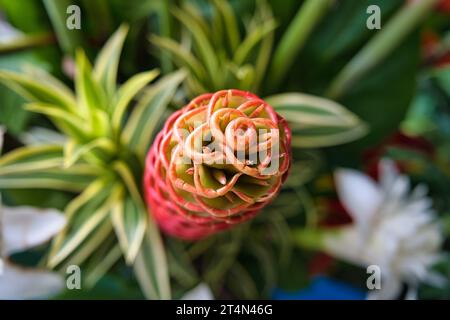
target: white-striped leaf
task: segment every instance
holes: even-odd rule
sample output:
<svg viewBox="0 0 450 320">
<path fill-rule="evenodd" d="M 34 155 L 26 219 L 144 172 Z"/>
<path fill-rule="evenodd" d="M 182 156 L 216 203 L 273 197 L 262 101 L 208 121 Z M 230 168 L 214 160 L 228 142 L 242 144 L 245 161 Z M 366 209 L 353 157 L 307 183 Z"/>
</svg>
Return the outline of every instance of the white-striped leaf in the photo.
<svg viewBox="0 0 450 320">
<path fill-rule="evenodd" d="M 272 105 L 278 113 L 288 120 L 292 133 L 292 145 L 295 147 L 318 147 L 331 146 L 349 142 L 363 136 L 367 131 L 367 127 L 358 117 L 336 102 L 327 99 L 300 93 L 285 93 L 265 98 L 265 101 Z"/>
</svg>

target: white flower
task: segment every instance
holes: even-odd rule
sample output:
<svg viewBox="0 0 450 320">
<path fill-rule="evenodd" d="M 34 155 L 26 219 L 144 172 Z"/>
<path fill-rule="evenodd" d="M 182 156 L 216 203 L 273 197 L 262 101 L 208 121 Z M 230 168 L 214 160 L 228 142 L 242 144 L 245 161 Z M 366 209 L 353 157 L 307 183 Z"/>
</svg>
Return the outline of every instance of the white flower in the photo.
<svg viewBox="0 0 450 320">
<path fill-rule="evenodd" d="M 213 300 L 214 298 L 212 293 L 211 290 L 207 284 L 203 283 L 201 283 L 196 287 L 186 293 L 181 299 L 182 300 Z"/>
<path fill-rule="evenodd" d="M 339 198 L 343 205 L 355 221 L 352 225 L 340 228 L 338 232 L 329 234 L 324 239 L 325 250 L 330 254 L 354 264 L 366 267 L 370 265 L 376 265 L 380 267 L 382 280 L 380 290 L 371 290 L 368 299 L 395 299 L 400 293 L 403 283 L 407 283 L 410 290 L 407 294 L 407 298 L 415 298 L 418 285 L 422 282 L 437 286 L 442 285 L 446 280 L 429 269 L 442 257 L 439 251 L 443 238 L 440 227 L 435 220 L 434 214 L 431 208 L 432 202 L 426 195 L 427 191 L 425 186 L 419 185 L 410 193 L 410 182 L 408 177 L 399 174 L 393 162 L 385 159 L 380 162 L 380 183 L 376 182 L 368 176 L 358 171 L 347 169 L 337 170 L 335 174 L 336 185 Z"/>
<path fill-rule="evenodd" d="M 64 282 L 62 277 L 55 273 L 42 270 L 24 268 L 15 265 L 6 260 L 5 258 L 16 252 L 20 252 L 43 243 L 48 240 L 65 226 L 66 220 L 64 216 L 59 211 L 51 209 L 38 209 L 26 206 L 10 208 L 1 206 L 1 193 L 0 195 L 0 299 L 17 299 L 46 298 L 55 294 L 63 288 Z M 2 129 L 0 126 L 0 151 L 3 143 Z"/>
<path fill-rule="evenodd" d="M 3 256 L 9 256 L 9 255 L 38 245 L 48 240 L 65 226 L 66 221 L 65 218 L 59 211 L 51 209 L 42 210 L 29 207 L 16 207 L 14 208 L 0 207 L 0 216 L 3 242 L 1 243 Z M 26 269 L 15 265 L 3 259 L 0 269 L 0 299 L 17 299 L 46 298 L 55 294 L 63 288 L 64 282 L 62 277 L 55 273 L 42 270 L 32 269 Z"/>
</svg>

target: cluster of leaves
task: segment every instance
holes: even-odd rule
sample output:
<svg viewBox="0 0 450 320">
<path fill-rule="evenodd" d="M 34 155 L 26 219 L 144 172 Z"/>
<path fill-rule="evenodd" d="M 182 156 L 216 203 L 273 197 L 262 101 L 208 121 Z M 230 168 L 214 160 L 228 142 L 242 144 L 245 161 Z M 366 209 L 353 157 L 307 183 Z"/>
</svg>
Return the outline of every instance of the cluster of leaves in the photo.
<svg viewBox="0 0 450 320">
<path fill-rule="evenodd" d="M 180 42 L 168 37 L 162 37 L 152 33 L 150 40 L 157 48 L 162 50 L 171 57 L 177 66 L 186 68 L 191 73 L 186 82 L 188 91 L 192 97 L 199 95 L 205 92 L 213 92 L 226 88 L 237 88 L 257 93 L 266 73 L 266 69 L 270 61 L 276 23 L 270 8 L 263 2 L 258 2 L 256 14 L 245 23 L 245 36 L 241 36 L 239 21 L 228 1 L 213 0 L 211 19 L 205 18 L 199 8 L 186 1 L 181 8 L 174 7 L 171 11 L 182 27 Z"/>
<path fill-rule="evenodd" d="M 141 196 L 141 181 L 146 150 L 157 127 L 158 121 L 185 75 L 180 71 L 166 76 L 144 90 L 131 112 L 127 113 L 133 99 L 146 85 L 157 77 L 159 72 L 154 70 L 137 74 L 116 88 L 116 77 L 121 49 L 128 29 L 122 26 L 110 39 L 98 56 L 95 65 L 91 66 L 82 50 L 76 52 L 75 94 L 59 80 L 42 70 L 28 69 L 26 74 L 7 71 L 0 71 L 0 80 L 32 102 L 25 105 L 25 109 L 47 116 L 66 138 L 63 143 L 42 144 L 15 149 L 0 160 L 0 189 L 21 188 L 36 188 L 61 190 L 80 193 L 64 208 L 69 224 L 55 239 L 47 258 L 47 263 L 51 268 L 85 264 L 88 271 L 86 283 L 92 285 L 123 255 L 127 264 L 134 265 L 139 277 L 148 278 L 140 281 L 149 297 L 170 297 L 164 254 L 157 229 L 147 212 Z M 162 272 L 163 276 L 157 277 L 159 283 L 152 283 L 154 277 L 146 274 L 149 272 Z M 151 247 L 143 252 L 139 250 L 147 245 Z M 147 229 L 148 239 L 142 244 Z M 114 231 L 118 240 L 111 236 Z"/>
</svg>

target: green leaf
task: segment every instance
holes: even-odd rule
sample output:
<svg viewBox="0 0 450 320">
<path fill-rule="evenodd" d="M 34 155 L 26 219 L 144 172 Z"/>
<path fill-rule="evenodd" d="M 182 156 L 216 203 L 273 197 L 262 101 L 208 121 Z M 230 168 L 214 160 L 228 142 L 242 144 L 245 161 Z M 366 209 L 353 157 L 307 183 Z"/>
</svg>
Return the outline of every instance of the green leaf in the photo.
<svg viewBox="0 0 450 320">
<path fill-rule="evenodd" d="M 128 191 L 135 202 L 143 205 L 142 197 L 141 196 L 140 189 L 136 183 L 135 178 L 130 168 L 125 162 L 119 160 L 117 161 L 116 161 L 112 164 L 112 168 L 116 171 L 124 183 Z"/>
<path fill-rule="evenodd" d="M 84 156 L 89 153 L 95 152 L 95 156 L 100 158 L 101 161 L 106 161 L 113 156 L 116 151 L 116 146 L 110 139 L 106 138 L 98 138 L 86 144 L 78 144 L 72 140 L 67 143 L 64 152 L 64 167 L 67 168 L 71 167 L 73 165 Z"/>
<path fill-rule="evenodd" d="M 144 159 L 149 144 L 164 111 L 169 103 L 172 99 L 175 93 L 177 88 L 186 76 L 186 74 L 182 69 L 164 77 L 145 91 L 131 115 L 123 130 L 122 139 L 123 144 L 136 152 L 140 159 Z"/>
<path fill-rule="evenodd" d="M 85 282 L 88 287 L 92 288 L 112 267 L 121 257 L 122 253 L 121 249 L 119 245 L 115 245 L 113 248 L 109 249 L 105 256 L 98 256 L 96 261 L 93 263 L 93 267 L 88 269 L 88 274 Z"/>
<path fill-rule="evenodd" d="M 87 137 L 89 130 L 86 125 L 82 118 L 59 107 L 55 105 L 48 104 L 36 102 L 34 103 L 29 103 L 24 106 L 26 110 L 45 115 L 49 117 L 58 129 L 67 135 L 77 138 L 82 141 Z"/>
<path fill-rule="evenodd" d="M 287 119 L 292 131 L 292 145 L 295 147 L 319 147 L 335 145 L 351 141 L 364 135 L 367 130 L 366 126 L 357 117 L 340 105 L 330 100 L 300 93 L 286 93 L 269 97 L 265 99 L 268 103 L 274 107 L 277 112 Z"/>
<path fill-rule="evenodd" d="M 63 160 L 63 152 L 61 146 L 53 146 L 39 145 L 37 146 L 30 146 L 17 149 L 0 158 L 0 189 L 33 188 L 51 189 L 77 192 L 84 189 L 102 170 L 88 165 L 78 165 L 66 170 L 62 170 Z"/>
<path fill-rule="evenodd" d="M 38 146 L 34 146 L 19 148 L 12 151 L 0 158 L 0 174 L 4 174 L 20 172 L 27 170 L 35 170 L 35 168 L 41 169 L 57 167 L 62 164 L 62 147 L 55 145 L 42 145 Z"/>
<path fill-rule="evenodd" d="M 94 75 L 103 88 L 109 98 L 112 99 L 116 90 L 116 85 L 118 68 L 120 55 L 129 27 L 126 25 L 122 25 L 111 37 L 106 43 L 98 55 L 94 67 Z"/>
<path fill-rule="evenodd" d="M 120 246 L 124 254 L 126 262 L 130 265 L 133 264 L 137 255 L 145 233 L 146 225 L 146 217 L 148 214 L 143 207 L 141 203 L 136 203 L 131 197 L 126 197 L 124 201 L 116 204 L 112 210 L 111 216 L 115 231 L 119 241 Z"/>
<path fill-rule="evenodd" d="M 219 71 L 217 57 L 210 41 L 209 40 L 207 35 L 195 19 L 185 12 L 175 7 L 172 11 L 175 16 L 185 27 L 192 35 L 196 44 L 196 47 L 204 65 L 206 68 L 210 77 L 210 81 L 215 85 L 217 85 L 217 75 Z"/>
<path fill-rule="evenodd" d="M 131 78 L 121 86 L 117 93 L 114 104 L 112 108 L 112 125 L 116 132 L 120 132 L 122 122 L 126 109 L 130 103 L 137 93 L 145 87 L 148 83 L 152 81 L 158 76 L 159 72 L 158 70 L 152 70 L 152 71 L 140 73 L 136 75 Z"/>
<path fill-rule="evenodd" d="M 394 49 L 398 47 L 409 34 L 413 32 L 426 16 L 432 11 L 439 0 L 424 0 L 422 1 L 413 3 L 402 8 L 362 49 L 344 68 L 336 77 L 333 81 L 328 92 L 328 96 L 332 98 L 339 98 L 357 81 L 376 66 L 391 53 Z"/>
<path fill-rule="evenodd" d="M 247 35 L 247 36 L 235 52 L 233 60 L 235 64 L 240 65 L 247 61 L 250 54 L 257 44 L 262 40 L 276 28 L 276 24 L 274 20 L 270 20 L 265 22 L 261 28 L 255 28 L 255 30 Z"/>
<path fill-rule="evenodd" d="M 92 115 L 95 109 L 106 110 L 107 108 L 105 93 L 93 75 L 90 63 L 82 50 L 78 50 L 76 53 L 76 66 L 77 68 L 75 78 L 75 84 L 78 100 L 78 108 L 79 106 L 78 114 L 82 116 L 89 124 L 92 128 L 94 124 L 94 120 Z"/>
<path fill-rule="evenodd" d="M 187 288 L 192 287 L 199 282 L 199 277 L 195 268 L 192 263 L 192 260 L 187 251 L 183 243 L 175 239 L 167 239 L 167 246 L 166 251 L 168 259 L 169 271 L 171 275 L 175 278 L 178 283 Z"/>
<path fill-rule="evenodd" d="M 158 48 L 166 51 L 170 53 L 172 58 L 176 64 L 180 67 L 184 67 L 194 74 L 198 79 L 202 80 L 206 80 L 206 71 L 203 66 L 195 57 L 191 52 L 175 41 L 169 38 L 165 38 L 152 34 L 149 39 L 154 45 L 158 46 Z"/>
<path fill-rule="evenodd" d="M 66 228 L 55 238 L 53 244 L 49 257 L 48 266 L 53 268 L 59 264 L 69 256 L 95 229 L 101 222 L 105 220 L 113 207 L 118 202 L 123 201 L 123 185 L 117 183 L 113 184 L 109 181 L 101 178 L 92 183 L 83 193 L 72 201 L 68 206 L 65 211 L 68 221 Z"/>
<path fill-rule="evenodd" d="M 71 265 L 80 265 L 83 263 L 96 252 L 97 252 L 111 234 L 113 230 L 113 227 L 110 219 L 105 219 L 83 242 L 65 262 L 58 269 L 63 272 Z"/>
<path fill-rule="evenodd" d="M 76 104 L 74 96 L 68 91 L 66 91 L 60 83 L 56 84 L 52 81 L 46 81 L 45 78 L 38 79 L 31 76 L 8 71 L 0 71 L 0 82 L 2 82 L 13 90 L 17 92 L 24 97 L 32 101 L 58 106 L 67 111 L 71 111 L 76 110 Z"/>
<path fill-rule="evenodd" d="M 235 13 L 234 13 L 231 5 L 226 1 L 218 0 L 214 0 L 213 3 L 220 13 L 224 22 L 226 30 L 226 34 L 231 52 L 235 52 L 241 40 L 240 39 L 239 26 L 237 22 Z"/>
<path fill-rule="evenodd" d="M 331 0 L 306 0 L 290 24 L 282 38 L 274 54 L 269 74 L 272 86 L 277 87 L 283 79 L 287 72 L 293 64 L 294 60 L 310 35 L 330 6 Z"/>
<path fill-rule="evenodd" d="M 170 282 L 166 255 L 161 237 L 160 238 L 159 230 L 150 214 L 148 217 L 148 225 L 142 245 L 136 258 L 134 266 L 134 271 L 142 291 L 147 299 L 170 299 L 171 297 Z"/>
</svg>

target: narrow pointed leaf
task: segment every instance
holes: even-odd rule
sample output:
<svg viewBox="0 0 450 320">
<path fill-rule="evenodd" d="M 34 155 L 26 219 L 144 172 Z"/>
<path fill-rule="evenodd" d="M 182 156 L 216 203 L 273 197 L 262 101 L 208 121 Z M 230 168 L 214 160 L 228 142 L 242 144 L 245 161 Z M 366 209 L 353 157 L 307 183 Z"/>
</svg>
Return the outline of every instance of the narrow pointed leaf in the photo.
<svg viewBox="0 0 450 320">
<path fill-rule="evenodd" d="M 76 110 L 76 104 L 74 96 L 64 90 L 61 90 L 59 85 L 55 85 L 47 81 L 41 81 L 36 78 L 22 74 L 6 71 L 0 71 L 0 81 L 18 93 L 31 101 L 44 103 L 58 106 L 67 111 L 71 111 Z"/>
<path fill-rule="evenodd" d="M 87 270 L 88 274 L 86 278 L 86 285 L 91 288 L 95 286 L 95 285 L 113 266 L 119 260 L 122 255 L 121 249 L 119 245 L 115 245 L 114 247 L 110 249 L 106 255 L 98 258 L 94 266 L 91 270 Z"/>
<path fill-rule="evenodd" d="M 150 41 L 159 48 L 166 51 L 170 52 L 172 58 L 176 64 L 180 67 L 184 67 L 188 69 L 200 79 L 205 80 L 206 78 L 206 72 L 202 64 L 196 59 L 194 55 L 181 45 L 175 41 L 169 38 L 165 38 L 154 35 L 150 35 Z"/>
<path fill-rule="evenodd" d="M 217 58 L 213 47 L 207 36 L 198 23 L 187 14 L 179 9 L 173 9 L 173 13 L 180 21 L 191 33 L 198 49 L 198 52 L 209 74 L 211 80 L 215 85 L 217 81 L 218 65 Z"/>
<path fill-rule="evenodd" d="M 128 146 L 133 150 L 143 159 L 159 121 L 164 111 L 169 103 L 172 99 L 178 87 L 186 76 L 185 72 L 181 70 L 168 75 L 161 79 L 154 85 L 147 89 L 139 101 L 136 107 L 132 113 L 123 131 L 122 138 L 123 143 Z"/>
<path fill-rule="evenodd" d="M 123 118 L 127 108 L 131 101 L 139 91 L 143 89 L 146 85 L 158 76 L 159 72 L 158 70 L 152 70 L 152 71 L 140 73 L 136 75 L 131 78 L 121 86 L 117 94 L 116 101 L 112 110 L 112 123 L 113 127 L 117 132 L 120 130 Z"/>
<path fill-rule="evenodd" d="M 98 138 L 86 144 L 77 145 L 74 141 L 70 141 L 66 146 L 64 153 L 64 167 L 66 168 L 70 167 L 76 163 L 80 159 L 88 153 L 92 153 L 94 150 L 96 156 L 100 157 L 101 160 L 105 160 L 109 157 L 112 157 L 116 150 L 116 146 L 110 139 L 106 138 Z"/>
<path fill-rule="evenodd" d="M 229 45 L 232 52 L 235 52 L 240 42 L 239 26 L 237 22 L 236 17 L 230 4 L 226 1 L 218 0 L 214 0 L 214 4 L 220 13 L 224 22 L 226 29 L 226 35 L 228 39 Z"/>
<path fill-rule="evenodd" d="M 97 81 L 93 76 L 91 65 L 83 51 L 79 50 L 76 54 L 76 64 L 77 68 L 75 78 L 75 86 L 78 98 L 78 113 L 88 121 L 92 127 L 93 120 L 92 117 L 93 110 L 98 109 L 106 110 L 106 100 L 105 93 Z"/>
<path fill-rule="evenodd" d="M 130 197 L 126 197 L 125 201 L 116 204 L 111 213 L 113 224 L 122 250 L 124 254 L 127 264 L 133 264 L 143 239 L 146 227 L 146 217 L 147 215 L 144 209 Z"/>
<path fill-rule="evenodd" d="M 243 64 L 248 58 L 250 54 L 257 44 L 276 28 L 276 24 L 274 20 L 269 20 L 260 28 L 255 29 L 255 30 L 247 35 L 247 36 L 235 52 L 233 60 L 237 65 Z"/>
<path fill-rule="evenodd" d="M 147 299 L 170 299 L 171 297 L 170 283 L 166 256 L 162 240 L 157 227 L 151 216 L 148 217 L 148 225 L 143 242 L 134 264 L 134 271 L 142 291 Z"/>
<path fill-rule="evenodd" d="M 63 240 L 57 239 L 55 243 L 59 245 L 58 247 L 54 246 L 51 252 L 48 263 L 49 267 L 54 267 L 60 263 L 70 255 L 91 233 L 108 215 L 116 202 L 122 201 L 123 191 L 121 184 L 116 184 L 108 188 L 107 183 L 105 183 L 105 187 L 100 191 L 103 195 L 92 195 L 91 200 L 87 202 L 74 213 L 69 217 L 68 228 L 62 234 Z"/>
<path fill-rule="evenodd" d="M 39 145 L 37 146 L 30 146 L 17 149 L 7 154 L 0 158 L 0 189 L 17 188 L 34 188 L 53 189 L 71 191 L 78 191 L 82 189 L 94 179 L 99 173 L 99 169 L 86 165 L 75 166 L 68 170 L 62 170 L 63 160 L 63 146 Z"/>
<path fill-rule="evenodd" d="M 108 97 L 112 98 L 114 94 L 116 86 L 118 66 L 120 56 L 125 39 L 129 29 L 127 25 L 122 25 L 107 42 L 100 52 L 95 63 L 94 70 L 94 75 L 108 96 Z"/>
<path fill-rule="evenodd" d="M 298 93 L 287 93 L 269 97 L 265 99 L 271 105 L 283 116 L 287 119 L 292 130 L 292 145 L 296 147 L 319 147 L 335 145 L 351 141 L 363 136 L 367 131 L 366 125 L 360 119 L 345 108 L 337 103 L 326 99 Z"/>
<path fill-rule="evenodd" d="M 76 137 L 81 140 L 85 139 L 88 131 L 84 121 L 77 115 L 64 110 L 57 106 L 49 104 L 37 103 L 31 103 L 25 105 L 25 109 L 33 112 L 43 114 L 49 117 L 58 129 L 67 135 L 71 136 Z"/>
</svg>

